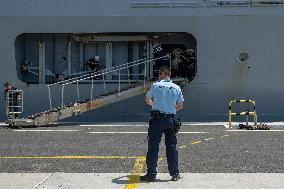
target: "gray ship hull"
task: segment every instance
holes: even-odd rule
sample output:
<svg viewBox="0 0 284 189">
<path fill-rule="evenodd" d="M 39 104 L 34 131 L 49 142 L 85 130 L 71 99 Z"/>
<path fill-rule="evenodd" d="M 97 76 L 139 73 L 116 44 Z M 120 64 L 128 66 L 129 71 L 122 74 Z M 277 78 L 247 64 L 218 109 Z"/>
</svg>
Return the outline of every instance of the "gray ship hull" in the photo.
<svg viewBox="0 0 284 189">
<path fill-rule="evenodd" d="M 196 48 L 197 58 L 197 76 L 183 90 L 185 101 L 185 109 L 178 114 L 185 121 L 227 121 L 228 102 L 233 99 L 251 99 L 255 101 L 259 121 L 281 121 L 284 114 L 282 110 L 284 103 L 284 89 L 283 85 L 284 77 L 284 66 L 283 62 L 284 56 L 284 40 L 283 36 L 284 30 L 284 16 L 282 7 L 238 8 L 231 7 L 209 8 L 204 7 L 198 8 L 183 8 L 179 9 L 169 8 L 131 8 L 130 1 L 122 1 L 115 7 L 108 1 L 97 1 L 99 7 L 87 0 L 76 10 L 76 3 L 69 5 L 64 10 L 64 5 L 60 4 L 54 10 L 50 12 L 55 3 L 50 2 L 46 5 L 38 5 L 32 4 L 24 6 L 23 11 L 16 5 L 16 0 L 10 3 L 2 3 L 0 14 L 0 62 L 2 66 L 0 77 L 0 82 L 11 81 L 17 88 L 25 90 L 25 111 L 24 116 L 37 112 L 47 110 L 49 106 L 47 89 L 45 84 L 27 84 L 19 79 L 16 67 L 15 40 L 20 34 L 27 33 L 93 33 L 108 32 L 112 33 L 121 32 L 184 32 L 189 33 L 195 37 L 197 44 Z M 68 121 L 90 121 L 94 122 L 105 121 L 146 121 L 149 108 L 143 103 L 143 96 L 139 96 L 94 111 L 71 119 Z M 238 62 L 237 57 L 242 52 L 248 53 L 248 60 L 244 63 Z M 5 118 L 4 99 L 2 96 L 1 101 L 1 121 Z M 68 95 L 70 101 L 76 97 L 75 85 Z M 82 96 L 89 94 L 87 86 L 83 86 Z M 60 105 L 60 95 L 53 103 Z M 95 7 L 92 12 L 88 3 Z M 108 5 L 103 11 L 104 2 Z M 61 93 L 59 88 L 54 94 Z"/>
</svg>

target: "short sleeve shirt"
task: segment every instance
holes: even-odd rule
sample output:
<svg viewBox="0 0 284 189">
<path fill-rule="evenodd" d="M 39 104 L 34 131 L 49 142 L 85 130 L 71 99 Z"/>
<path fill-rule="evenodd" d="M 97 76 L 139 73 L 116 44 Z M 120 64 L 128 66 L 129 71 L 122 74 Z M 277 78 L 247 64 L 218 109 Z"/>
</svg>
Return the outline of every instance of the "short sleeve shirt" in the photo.
<svg viewBox="0 0 284 189">
<path fill-rule="evenodd" d="M 146 96 L 152 99 L 153 103 L 152 108 L 152 110 L 158 110 L 163 113 L 170 114 L 176 114 L 176 104 L 178 103 L 182 103 L 184 100 L 180 87 L 172 82 L 171 80 L 162 80 L 158 82 L 155 82 L 147 93 Z"/>
</svg>

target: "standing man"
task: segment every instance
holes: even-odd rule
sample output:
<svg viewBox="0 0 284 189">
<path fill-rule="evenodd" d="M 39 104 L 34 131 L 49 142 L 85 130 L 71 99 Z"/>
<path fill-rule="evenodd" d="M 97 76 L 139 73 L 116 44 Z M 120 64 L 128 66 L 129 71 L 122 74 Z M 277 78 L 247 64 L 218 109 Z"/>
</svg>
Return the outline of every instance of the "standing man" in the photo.
<svg viewBox="0 0 284 189">
<path fill-rule="evenodd" d="M 159 77 L 160 81 L 153 84 L 150 89 L 147 93 L 145 99 L 146 104 L 150 105 L 152 108 L 148 132 L 148 150 L 146 159 L 147 169 L 147 174 L 140 177 L 141 181 L 155 182 L 157 173 L 156 167 L 157 167 L 159 144 L 161 140 L 162 134 L 165 133 L 166 156 L 167 156 L 168 169 L 173 181 L 177 181 L 181 178 L 179 174 L 178 163 L 178 152 L 176 149 L 177 140 L 176 133 L 172 132 L 171 128 L 175 125 L 175 120 L 174 120 L 176 112 L 183 109 L 183 96 L 180 87 L 172 82 L 170 79 L 171 73 L 170 69 L 166 67 L 159 68 Z"/>
<path fill-rule="evenodd" d="M 87 62 L 87 67 L 88 67 L 90 71 L 98 71 L 100 65 L 99 58 L 100 57 L 96 56 L 92 58 L 90 58 Z"/>
</svg>

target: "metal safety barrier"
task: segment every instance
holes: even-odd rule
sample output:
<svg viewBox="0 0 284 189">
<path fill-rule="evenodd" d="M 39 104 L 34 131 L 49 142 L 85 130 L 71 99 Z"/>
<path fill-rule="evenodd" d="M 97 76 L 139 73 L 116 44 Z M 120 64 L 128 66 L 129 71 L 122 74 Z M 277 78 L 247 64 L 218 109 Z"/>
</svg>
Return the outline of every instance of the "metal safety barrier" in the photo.
<svg viewBox="0 0 284 189">
<path fill-rule="evenodd" d="M 229 102 L 229 113 L 228 111 L 229 119 L 229 128 L 232 128 L 232 116 L 246 116 L 246 122 L 248 122 L 248 117 L 249 115 L 253 115 L 254 117 L 254 126 L 258 125 L 257 124 L 257 118 L 256 109 L 256 105 L 255 101 L 251 100 L 233 100 Z M 232 104 L 234 103 L 249 103 L 253 104 L 254 108 L 253 112 L 248 111 L 250 110 L 244 112 L 240 112 L 238 113 L 232 112 Z"/>
<path fill-rule="evenodd" d="M 5 100 L 6 104 L 6 120 L 11 120 L 18 119 L 20 114 L 24 113 L 23 112 L 23 100 L 24 94 L 23 90 L 10 90 L 6 92 Z"/>
</svg>

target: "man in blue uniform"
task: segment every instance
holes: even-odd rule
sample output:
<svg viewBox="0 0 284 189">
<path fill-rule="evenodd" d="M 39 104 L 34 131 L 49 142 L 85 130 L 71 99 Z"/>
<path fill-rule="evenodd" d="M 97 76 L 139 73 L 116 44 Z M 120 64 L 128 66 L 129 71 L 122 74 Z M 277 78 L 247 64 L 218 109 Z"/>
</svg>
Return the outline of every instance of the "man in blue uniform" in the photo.
<svg viewBox="0 0 284 189">
<path fill-rule="evenodd" d="M 183 109 L 183 96 L 180 87 L 172 82 L 170 79 L 171 74 L 170 69 L 166 67 L 162 67 L 159 71 L 159 77 L 160 81 L 153 84 L 150 89 L 147 93 L 145 98 L 145 102 L 152 107 L 151 115 L 148 132 L 148 150 L 146 159 L 147 169 L 147 174 L 140 177 L 141 181 L 155 182 L 155 179 L 157 174 L 157 170 L 156 170 L 158 158 L 159 144 L 161 140 L 162 134 L 165 133 L 166 156 L 167 156 L 168 169 L 173 181 L 177 181 L 181 178 L 179 174 L 178 163 L 178 152 L 176 149 L 177 140 L 176 133 L 171 130 L 174 125 L 174 118 L 177 111 Z"/>
</svg>

